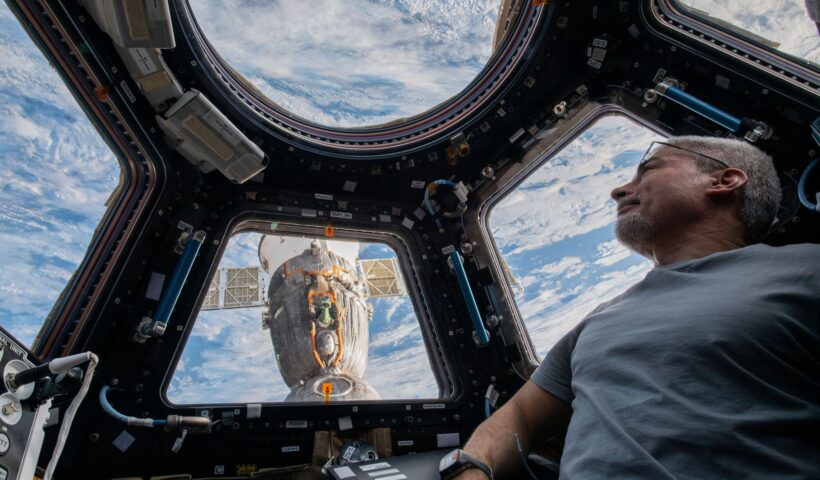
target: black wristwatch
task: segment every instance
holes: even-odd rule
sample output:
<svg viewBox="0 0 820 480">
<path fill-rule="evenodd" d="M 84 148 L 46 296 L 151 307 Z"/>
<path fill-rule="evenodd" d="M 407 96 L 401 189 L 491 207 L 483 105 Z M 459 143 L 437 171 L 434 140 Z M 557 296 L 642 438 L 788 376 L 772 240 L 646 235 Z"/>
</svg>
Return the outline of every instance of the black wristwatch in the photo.
<svg viewBox="0 0 820 480">
<path fill-rule="evenodd" d="M 441 480 L 447 480 L 452 478 L 469 468 L 475 468 L 484 472 L 490 480 L 493 480 L 493 475 L 490 467 L 462 450 L 457 448 L 451 451 L 440 460 L 439 469 Z"/>
</svg>

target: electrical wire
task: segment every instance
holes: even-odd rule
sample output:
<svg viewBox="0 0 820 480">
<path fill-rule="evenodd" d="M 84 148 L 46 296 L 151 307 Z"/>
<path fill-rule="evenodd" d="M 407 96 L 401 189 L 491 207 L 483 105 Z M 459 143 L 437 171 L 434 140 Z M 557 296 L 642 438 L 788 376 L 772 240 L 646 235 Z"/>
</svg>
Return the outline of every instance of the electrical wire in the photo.
<svg viewBox="0 0 820 480">
<path fill-rule="evenodd" d="M 167 424 L 167 420 L 147 418 L 129 417 L 117 411 L 109 402 L 107 398 L 107 394 L 110 388 L 107 384 L 100 389 L 99 400 L 104 411 L 114 418 L 121 422 L 132 426 L 147 427 L 165 426 Z"/>
<path fill-rule="evenodd" d="M 798 183 L 798 196 L 801 204 L 807 208 L 816 211 L 820 211 L 820 205 L 809 200 L 805 193 L 808 176 L 820 160 L 820 158 L 816 158 L 810 163 L 801 176 Z"/>
<path fill-rule="evenodd" d="M 524 466 L 530 477 L 534 480 L 539 480 L 538 478 L 532 470 L 529 465 L 520 443 L 519 438 L 517 433 L 513 433 L 517 450 L 520 458 Z"/>
<path fill-rule="evenodd" d="M 74 399 L 66 410 L 51 459 L 48 464 L 42 480 L 50 480 L 55 470 L 68 436 L 73 421 L 79 406 L 85 397 L 90 387 L 90 384 L 93 377 L 94 371 L 99 361 L 98 356 L 90 352 L 90 362 L 85 374 L 85 378 L 81 387 Z"/>
</svg>

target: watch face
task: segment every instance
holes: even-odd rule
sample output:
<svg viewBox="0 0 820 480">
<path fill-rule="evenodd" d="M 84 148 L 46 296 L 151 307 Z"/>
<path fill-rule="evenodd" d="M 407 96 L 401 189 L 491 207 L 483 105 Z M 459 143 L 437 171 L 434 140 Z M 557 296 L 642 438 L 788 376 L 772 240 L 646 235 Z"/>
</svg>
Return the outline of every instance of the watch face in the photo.
<svg viewBox="0 0 820 480">
<path fill-rule="evenodd" d="M 439 471 L 443 472 L 452 466 L 457 462 L 459 457 L 459 452 L 457 448 L 441 458 L 439 466 Z"/>
</svg>

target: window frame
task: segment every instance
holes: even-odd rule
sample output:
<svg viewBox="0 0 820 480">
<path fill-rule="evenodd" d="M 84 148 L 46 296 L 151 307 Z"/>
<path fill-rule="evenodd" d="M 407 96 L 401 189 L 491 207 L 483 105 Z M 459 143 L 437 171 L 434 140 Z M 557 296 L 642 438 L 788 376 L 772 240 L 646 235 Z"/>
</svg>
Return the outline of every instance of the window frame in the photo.
<svg viewBox="0 0 820 480">
<path fill-rule="evenodd" d="M 424 289 L 413 265 L 411 248 L 405 238 L 397 232 L 339 226 L 334 228 L 333 240 L 364 241 L 386 245 L 395 252 L 406 291 L 415 312 L 431 372 L 439 388 L 439 396 L 434 398 L 395 398 L 372 400 L 338 401 L 333 404 L 337 406 L 368 405 L 452 403 L 456 400 L 461 390 L 441 344 L 430 311 Z M 162 402 L 174 409 L 206 408 L 221 405 L 243 406 L 249 402 L 211 403 L 177 403 L 168 398 L 168 391 L 184 351 L 202 308 L 214 275 L 218 272 L 220 263 L 224 257 L 231 238 L 242 233 L 270 234 L 286 236 L 307 236 L 332 239 L 325 235 L 325 224 L 319 225 L 307 220 L 302 221 L 289 217 L 279 217 L 269 214 L 262 214 L 239 220 L 227 230 L 220 243 L 220 247 L 209 268 L 206 281 L 201 286 L 184 333 L 162 380 L 158 393 Z M 281 401 L 271 402 L 261 401 L 260 405 L 272 407 L 307 407 L 324 404 L 321 402 L 289 402 Z M 271 229 L 271 223 L 277 223 L 276 230 Z"/>
<path fill-rule="evenodd" d="M 489 266 L 494 274 L 495 278 L 506 279 L 503 267 L 503 257 L 492 233 L 490 217 L 495 206 L 515 190 L 528 178 L 557 155 L 601 119 L 608 116 L 621 116 L 660 135 L 669 136 L 669 132 L 633 113 L 624 107 L 613 104 L 590 104 L 585 112 L 579 112 L 578 121 L 569 126 L 564 132 L 559 132 L 557 138 L 545 138 L 527 148 L 524 157 L 525 166 L 482 202 L 478 215 L 481 238 L 488 246 Z M 522 354 L 525 364 L 522 369 L 526 372 L 538 366 L 541 360 L 515 299 L 515 295 L 509 283 L 505 281 L 497 282 L 506 303 L 514 325 L 522 339 Z M 529 378 L 529 374 L 521 373 L 522 367 L 516 366 L 523 378 Z M 547 145 L 538 152 L 539 145 Z"/>
<path fill-rule="evenodd" d="M 676 0 L 648 0 L 642 10 L 645 19 L 653 24 L 660 25 L 664 30 L 678 34 L 756 69 L 763 71 L 814 95 L 820 88 L 820 65 L 774 49 L 750 38 L 743 37 L 708 19 L 697 16 Z"/>
</svg>

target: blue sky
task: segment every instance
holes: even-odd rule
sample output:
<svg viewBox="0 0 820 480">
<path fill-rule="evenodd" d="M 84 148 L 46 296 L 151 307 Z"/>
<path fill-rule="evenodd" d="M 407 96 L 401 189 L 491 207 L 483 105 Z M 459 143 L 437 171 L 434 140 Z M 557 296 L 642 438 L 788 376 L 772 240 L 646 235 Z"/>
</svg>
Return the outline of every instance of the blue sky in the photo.
<svg viewBox="0 0 820 480">
<path fill-rule="evenodd" d="M 195 0 L 194 11 L 211 40 L 224 57 L 272 99 L 294 113 L 320 123 L 342 126 L 370 125 L 422 112 L 461 90 L 474 78 L 489 58 L 498 2 L 473 0 L 432 2 L 428 0 L 271 2 L 248 17 L 213 0 Z M 0 240 L 0 315 L 3 327 L 30 345 L 50 308 L 83 257 L 94 230 L 105 211 L 104 203 L 119 180 L 116 159 L 4 3 L 0 5 Z M 650 266 L 612 240 L 613 206 L 608 196 L 610 189 L 628 178 L 640 152 L 654 135 L 623 118 L 609 117 L 599 121 L 500 203 L 491 214 L 492 233 L 517 282 L 516 302 L 538 353 L 542 356 L 555 341 L 600 302 L 639 280 Z M 283 394 L 267 332 L 260 329 L 260 309 L 236 310 L 228 320 L 202 313 L 172 389 L 182 402 L 212 398 L 218 390 L 230 392 L 234 401 L 262 401 Z M 420 398 L 438 394 L 410 300 L 394 298 L 376 301 L 378 319 L 371 331 L 371 360 L 366 379 L 385 396 Z M 806 20 L 800 0 L 782 2 L 690 0 L 695 7 L 741 21 L 747 29 L 782 43 L 781 49 L 817 61 L 820 57 L 820 43 L 815 28 Z M 255 239 L 243 236 L 232 242 L 255 251 Z M 246 265 L 255 262 L 254 255 L 231 259 Z M 381 247 L 369 247 L 362 256 L 386 253 L 370 251 Z M 251 28 L 255 21 L 266 28 Z"/>
</svg>

